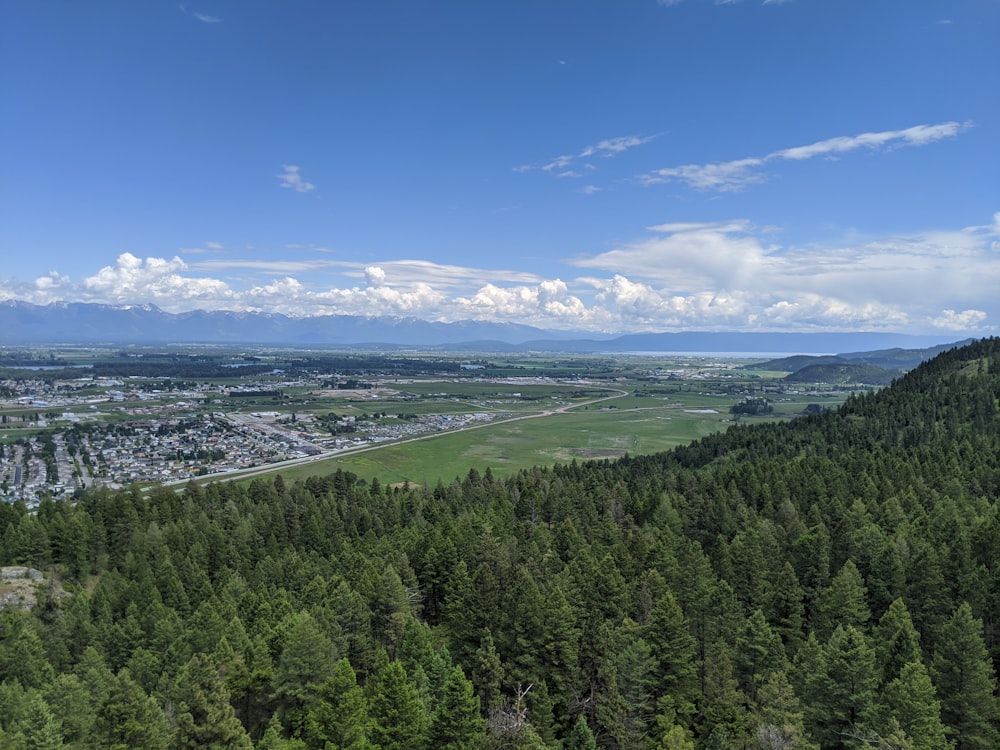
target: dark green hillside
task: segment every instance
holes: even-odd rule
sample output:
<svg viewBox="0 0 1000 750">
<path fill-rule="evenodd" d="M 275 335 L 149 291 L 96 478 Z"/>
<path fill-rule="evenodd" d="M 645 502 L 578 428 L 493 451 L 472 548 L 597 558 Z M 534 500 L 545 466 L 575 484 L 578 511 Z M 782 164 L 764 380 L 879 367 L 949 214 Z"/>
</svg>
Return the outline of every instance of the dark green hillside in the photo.
<svg viewBox="0 0 1000 750">
<path fill-rule="evenodd" d="M 919 349 L 910 349 L 898 348 L 830 355 L 795 355 L 753 364 L 747 368 L 789 372 L 794 373 L 810 366 L 851 364 L 862 365 L 896 371 L 903 371 L 911 369 L 939 354 L 954 348 L 970 344 L 974 340 L 970 339 L 960 342 Z"/>
<path fill-rule="evenodd" d="M 805 367 L 811 366 L 845 364 L 847 360 L 835 355 L 822 356 L 804 355 L 794 355 L 745 366 L 744 369 L 753 369 L 768 370 L 793 373 Z"/>
<path fill-rule="evenodd" d="M 843 353 L 837 356 L 850 361 L 859 362 L 888 369 L 911 369 L 923 362 L 953 348 L 960 347 L 973 343 L 972 338 L 963 341 L 919 349 L 911 349 L 897 348 L 864 352 Z"/>
<path fill-rule="evenodd" d="M 851 398 L 843 407 L 790 422 L 740 426 L 662 455 L 530 470 L 504 481 L 473 471 L 445 486 L 409 488 L 364 485 L 345 472 L 287 484 L 280 478 L 149 493 L 89 491 L 76 506 L 46 503 L 35 516 L 16 506 L 0 506 L 0 564 L 29 565 L 61 578 L 67 599 L 43 585 L 33 611 L 0 611 L 0 747 L 519 748 L 885 748 L 983 750 L 1000 747 L 996 680 L 1000 643 L 1000 338 L 941 353 L 882 390 Z"/>
<path fill-rule="evenodd" d="M 823 383 L 839 385 L 888 385 L 902 373 L 898 370 L 890 370 L 869 365 L 840 363 L 842 364 L 822 364 L 806 366 L 786 376 L 783 380 L 790 383 Z"/>
</svg>

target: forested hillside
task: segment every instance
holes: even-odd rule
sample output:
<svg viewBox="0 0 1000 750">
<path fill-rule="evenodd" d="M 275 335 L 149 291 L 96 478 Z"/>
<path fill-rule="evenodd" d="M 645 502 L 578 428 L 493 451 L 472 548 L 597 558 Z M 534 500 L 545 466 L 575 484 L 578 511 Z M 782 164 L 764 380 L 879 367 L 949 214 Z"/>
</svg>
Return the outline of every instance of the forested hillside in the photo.
<svg viewBox="0 0 1000 750">
<path fill-rule="evenodd" d="M 8 607 L 0 615 L 0 747 L 11 748 L 596 748 L 859 748 L 991 750 L 1000 746 L 996 677 L 1000 637 L 1000 338 L 941 353 L 881 391 L 850 399 L 842 408 L 787 423 L 740 426 L 667 454 L 529 470 L 505 481 L 473 471 L 449 484 L 422 489 L 364 485 L 345 472 L 291 484 L 277 478 L 172 491 L 89 491 L 76 505 L 45 503 L 35 515 L 18 506 L 0 506 L 0 564 L 33 566 L 58 579 L 71 595 L 60 599 L 51 585 L 30 612 Z"/>
</svg>

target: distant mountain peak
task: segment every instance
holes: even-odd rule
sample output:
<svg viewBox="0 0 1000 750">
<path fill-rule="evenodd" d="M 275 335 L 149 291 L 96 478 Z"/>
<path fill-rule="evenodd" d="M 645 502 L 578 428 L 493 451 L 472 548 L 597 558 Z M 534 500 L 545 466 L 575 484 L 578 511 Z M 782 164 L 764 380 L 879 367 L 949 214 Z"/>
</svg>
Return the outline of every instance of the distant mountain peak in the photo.
<svg viewBox="0 0 1000 750">
<path fill-rule="evenodd" d="M 280 313 L 249 311 L 190 311 L 171 314 L 152 304 L 108 305 L 78 302 L 58 302 L 42 305 L 6 299 L 0 307 L 0 345 L 38 345 L 58 343 L 161 343 L 256 344 L 300 346 L 464 347 L 485 352 L 497 344 L 520 349 L 572 353 L 621 353 L 647 351 L 686 353 L 783 353 L 822 354 L 892 348 L 913 349 L 945 344 L 949 338 L 873 332 L 835 333 L 698 332 L 607 334 L 590 331 L 544 330 L 523 324 L 480 320 L 430 321 L 411 316 L 356 316 L 336 314 L 294 318 Z"/>
</svg>

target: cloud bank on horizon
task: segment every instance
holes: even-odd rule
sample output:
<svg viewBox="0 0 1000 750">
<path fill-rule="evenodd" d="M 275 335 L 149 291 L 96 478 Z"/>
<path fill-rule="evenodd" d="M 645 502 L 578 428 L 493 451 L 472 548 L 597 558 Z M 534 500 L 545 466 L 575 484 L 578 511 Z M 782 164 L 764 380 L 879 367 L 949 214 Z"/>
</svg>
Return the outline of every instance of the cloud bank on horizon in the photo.
<svg viewBox="0 0 1000 750">
<path fill-rule="evenodd" d="M 610 332 L 686 330 L 883 331 L 985 335 L 1000 330 L 1000 100 L 977 81 L 1000 66 L 1000 6 L 988 0 L 914 0 L 904 13 L 862 0 L 650 0 L 622 5 L 608 0 L 512 5 L 496 0 L 438 8 L 391 0 L 378 5 L 304 2 L 293 15 L 271 4 L 231 0 L 82 7 L 41 0 L 0 7 L 0 92 L 11 117 L 0 120 L 0 159 L 0 300 L 153 304 L 172 312 L 200 309 L 505 321 L 552 329 Z"/>
<path fill-rule="evenodd" d="M 995 304 L 1000 267 L 1000 211 L 991 224 L 908 236 L 875 238 L 850 247 L 804 248 L 784 247 L 774 242 L 775 228 L 758 229 L 745 219 L 718 223 L 670 223 L 649 227 L 646 237 L 600 254 L 566 259 L 566 267 L 577 274 L 570 278 L 543 278 L 533 273 L 447 265 L 419 260 L 385 260 L 370 265 L 327 257 L 275 261 L 232 256 L 224 259 L 190 261 L 121 254 L 116 261 L 77 281 L 55 270 L 28 283 L 0 282 L 0 299 L 28 301 L 39 305 L 63 300 L 125 305 L 150 302 L 172 313 L 193 309 L 278 312 L 292 316 L 325 315 L 395 315 L 445 321 L 473 319 L 524 323 L 544 328 L 611 332 L 649 330 L 935 330 L 982 333 L 992 330 L 987 309 Z M 341 278 L 348 283 L 327 286 L 310 280 L 321 274 Z M 217 243 L 206 243 L 205 251 L 222 251 Z"/>
</svg>

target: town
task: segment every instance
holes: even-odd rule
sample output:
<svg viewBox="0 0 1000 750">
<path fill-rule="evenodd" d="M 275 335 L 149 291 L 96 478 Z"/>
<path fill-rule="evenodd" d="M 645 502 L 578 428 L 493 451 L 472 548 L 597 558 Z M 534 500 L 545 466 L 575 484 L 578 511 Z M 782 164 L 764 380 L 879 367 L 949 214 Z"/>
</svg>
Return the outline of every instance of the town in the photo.
<svg viewBox="0 0 1000 750">
<path fill-rule="evenodd" d="M 40 408 L 29 416 L 2 416 L 4 427 L 50 428 L 44 435 L 34 434 L 0 446 L 0 491 L 6 500 L 21 499 L 31 508 L 43 497 L 66 498 L 89 486 L 102 485 L 114 489 L 136 483 L 168 483 L 211 474 L 223 474 L 288 460 L 313 456 L 327 456 L 346 450 L 490 421 L 505 415 L 500 411 L 447 414 L 401 415 L 377 412 L 370 419 L 363 416 L 323 417 L 307 412 L 265 410 L 246 412 L 205 411 L 205 407 L 224 398 L 258 394 L 263 391 L 204 386 L 189 390 L 167 390 L 136 379 L 93 382 L 83 377 L 79 382 L 3 381 L 2 387 L 15 395 L 2 404 Z M 319 380 L 277 383 L 278 387 L 319 387 Z M 85 383 L 88 391 L 106 389 L 106 396 L 74 394 Z M 105 421 L 98 408 L 120 417 L 121 421 Z M 385 393 L 384 389 L 367 389 L 369 401 Z M 268 394 L 277 386 L 268 384 Z"/>
<path fill-rule="evenodd" d="M 603 456 L 622 454 L 619 444 L 639 448 L 635 430 L 646 429 L 653 449 L 670 442 L 666 420 L 699 421 L 697 433 L 718 430 L 746 415 L 745 398 L 789 401 L 780 419 L 803 411 L 801 400 L 817 394 L 742 369 L 746 362 L 687 357 L 665 358 L 473 360 L 456 356 L 389 358 L 366 355 L 304 355 L 297 353 L 128 354 L 101 352 L 75 352 L 76 357 L 34 359 L 37 364 L 5 366 L 0 385 L 0 496 L 33 507 L 43 498 L 70 499 L 89 487 L 122 488 L 239 477 L 257 471 L 334 458 L 451 432 L 531 417 L 551 416 L 570 409 L 587 410 L 595 419 L 628 410 L 645 415 L 644 424 L 608 420 L 555 434 L 560 442 L 582 442 L 570 455 Z M 821 397 L 841 400 L 847 393 L 831 389 Z M 608 451 L 600 444 L 599 431 L 607 431 Z M 651 432 L 650 417 L 663 437 Z M 773 412 L 770 400 L 761 414 Z"/>
</svg>

